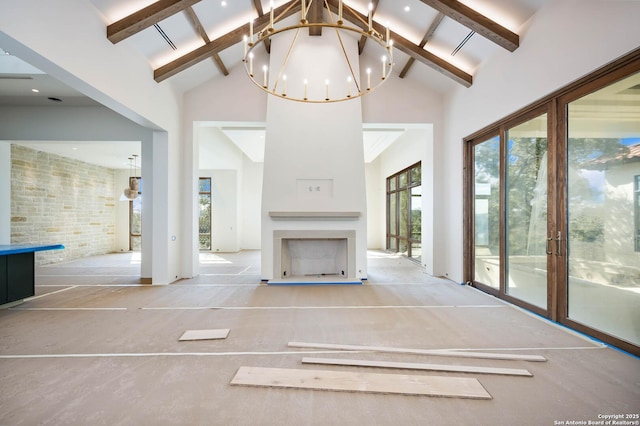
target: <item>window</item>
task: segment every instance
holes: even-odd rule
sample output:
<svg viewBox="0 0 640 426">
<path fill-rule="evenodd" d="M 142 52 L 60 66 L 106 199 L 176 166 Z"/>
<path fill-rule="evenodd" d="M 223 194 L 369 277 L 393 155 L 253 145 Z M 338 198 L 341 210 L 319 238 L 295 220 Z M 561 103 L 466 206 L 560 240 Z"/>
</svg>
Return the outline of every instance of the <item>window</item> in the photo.
<svg viewBox="0 0 640 426">
<path fill-rule="evenodd" d="M 421 261 L 421 242 L 422 238 L 421 231 L 422 202 L 421 183 L 421 164 L 418 163 L 386 179 L 387 180 L 387 250 L 401 253 L 416 261 Z"/>
<path fill-rule="evenodd" d="M 201 177 L 199 180 L 199 250 L 211 250 L 211 231 L 212 225 L 211 214 L 211 204 L 212 200 L 211 195 L 211 177 Z"/>
<path fill-rule="evenodd" d="M 473 151 L 475 176 L 474 177 L 474 226 L 475 238 L 474 257 L 475 279 L 495 289 L 499 289 L 500 267 L 500 242 L 499 237 L 500 215 L 500 141 L 499 136 L 484 140 L 474 146 Z"/>
</svg>

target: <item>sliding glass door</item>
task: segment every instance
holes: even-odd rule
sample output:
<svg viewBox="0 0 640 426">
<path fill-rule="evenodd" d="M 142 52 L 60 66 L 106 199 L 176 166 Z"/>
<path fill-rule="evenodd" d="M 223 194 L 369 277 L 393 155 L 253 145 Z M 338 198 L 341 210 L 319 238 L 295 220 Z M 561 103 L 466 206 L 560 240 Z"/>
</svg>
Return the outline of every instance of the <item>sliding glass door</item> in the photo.
<svg viewBox="0 0 640 426">
<path fill-rule="evenodd" d="M 500 290 L 500 221 L 500 136 L 494 136 L 480 142 L 473 147 L 474 167 L 475 172 L 473 186 L 474 190 L 473 205 L 474 213 L 473 217 L 474 223 L 474 275 L 475 279 L 496 290 Z"/>
<path fill-rule="evenodd" d="M 567 317 L 571 320 L 640 346 L 640 263 L 639 230 L 640 132 L 640 72 L 626 78 L 567 103 L 567 197 L 568 254 L 567 259 Z"/>
<path fill-rule="evenodd" d="M 548 194 L 547 127 L 547 114 L 543 114 L 506 130 L 506 180 L 505 184 L 506 204 L 506 290 L 506 294 L 546 310 L 547 306 L 547 241 Z"/>
<path fill-rule="evenodd" d="M 624 58 L 565 88 L 466 139 L 465 152 L 465 280 L 487 292 L 636 354 L 640 354 L 640 49 L 628 58 Z"/>
<path fill-rule="evenodd" d="M 474 237 L 473 254 L 473 281 L 479 283 L 492 293 L 507 299 L 516 299 L 541 313 L 547 313 L 549 288 L 548 276 L 549 264 L 548 190 L 549 184 L 548 137 L 549 123 L 547 109 L 541 108 L 517 121 L 511 122 L 496 131 L 498 135 L 479 139 L 473 146 L 472 207 L 474 212 L 469 218 Z"/>
</svg>

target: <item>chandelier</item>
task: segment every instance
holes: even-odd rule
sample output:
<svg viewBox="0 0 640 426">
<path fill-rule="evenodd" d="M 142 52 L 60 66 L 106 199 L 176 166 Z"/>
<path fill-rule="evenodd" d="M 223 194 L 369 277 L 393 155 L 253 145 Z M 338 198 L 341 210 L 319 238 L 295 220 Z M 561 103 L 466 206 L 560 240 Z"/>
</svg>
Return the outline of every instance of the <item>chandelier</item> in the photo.
<svg viewBox="0 0 640 426">
<path fill-rule="evenodd" d="M 329 6 L 328 0 L 308 0 L 292 1 L 278 16 L 274 16 L 274 4 L 271 0 L 268 23 L 254 34 L 254 21 L 249 21 L 249 35 L 243 36 L 244 48 L 243 59 L 245 70 L 253 83 L 267 93 L 284 99 L 301 102 L 318 103 L 338 102 L 358 98 L 375 90 L 390 76 L 393 66 L 393 42 L 387 25 L 385 36 L 375 30 L 373 23 L 373 5 L 369 3 L 367 19 L 363 19 L 360 14 L 339 0 L 337 10 L 337 21 Z M 287 71 L 291 66 L 290 61 L 297 60 L 294 52 L 301 32 L 318 26 L 321 30 L 335 31 L 337 41 L 335 47 L 340 53 L 345 62 L 340 66 L 345 70 L 344 81 L 331 83 L 329 77 L 317 78 L 323 71 L 314 68 L 315 81 L 305 76 L 298 76 L 300 81 L 295 81 L 287 77 Z M 359 39 L 365 37 L 375 43 L 376 47 L 381 52 L 379 69 L 366 68 L 365 74 L 354 68 L 345 48 L 345 40 L 350 37 Z M 271 64 L 271 70 L 267 64 L 258 63 L 254 50 L 261 43 L 270 41 L 281 33 L 288 33 L 290 44 L 286 55 L 280 65 Z M 311 22 L 306 18 L 314 1 L 323 2 L 328 11 L 329 21 Z M 284 19 L 294 7 L 299 7 L 301 12 L 299 21 L 287 24 Z M 365 31 L 357 26 L 347 24 L 343 19 L 343 10 L 347 10 L 354 20 L 358 20 Z M 336 66 L 336 62 L 322 64 L 327 67 L 327 76 Z M 310 46 L 297 46 L 301 49 L 310 49 Z M 288 37 L 282 36 L 285 41 Z"/>
<path fill-rule="evenodd" d="M 140 184 L 139 180 L 137 176 L 137 154 L 133 154 L 132 157 L 128 157 L 129 163 L 129 185 L 125 188 L 121 197 L 122 201 L 130 200 L 128 201 L 134 200 L 138 197 L 139 193 Z"/>
</svg>

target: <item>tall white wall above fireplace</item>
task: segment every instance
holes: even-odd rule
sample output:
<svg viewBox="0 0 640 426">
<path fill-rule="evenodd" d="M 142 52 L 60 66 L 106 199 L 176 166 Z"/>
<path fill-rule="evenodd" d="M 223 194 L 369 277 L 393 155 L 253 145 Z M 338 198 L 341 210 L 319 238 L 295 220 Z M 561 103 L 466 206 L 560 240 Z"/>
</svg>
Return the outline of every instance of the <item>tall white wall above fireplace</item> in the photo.
<svg viewBox="0 0 640 426">
<path fill-rule="evenodd" d="M 268 95 L 262 202 L 262 278 L 268 280 L 278 276 L 280 265 L 274 266 L 274 231 L 353 231 L 355 235 L 354 275 L 346 278 L 366 278 L 366 194 L 362 126 L 361 99 L 325 104 L 300 103 Z M 335 32 L 326 30 L 321 37 L 310 37 L 305 33 L 299 34 L 295 52 L 309 55 L 290 67 L 302 66 L 311 91 L 312 84 L 322 85 L 329 78 L 332 90 L 347 90 L 347 73 L 339 66 L 329 67 L 330 71 L 321 73 L 322 66 L 312 64 L 337 64 L 343 54 L 337 43 Z M 273 38 L 271 48 L 271 81 L 275 78 L 281 63 L 289 48 L 289 43 L 278 36 Z M 344 38 L 345 48 L 356 73 L 360 71 L 356 38 Z M 290 88 L 296 82 L 290 77 L 287 84 Z M 296 74 L 292 70 L 285 73 Z"/>
</svg>

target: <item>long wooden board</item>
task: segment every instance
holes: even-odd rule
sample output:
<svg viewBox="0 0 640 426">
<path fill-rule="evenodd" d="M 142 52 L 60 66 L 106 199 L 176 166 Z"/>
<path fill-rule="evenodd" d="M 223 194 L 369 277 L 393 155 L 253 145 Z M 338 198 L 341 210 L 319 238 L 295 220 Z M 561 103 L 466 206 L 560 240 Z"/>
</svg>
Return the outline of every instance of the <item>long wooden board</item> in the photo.
<svg viewBox="0 0 640 426">
<path fill-rule="evenodd" d="M 207 340 L 224 339 L 228 336 L 230 329 L 209 329 L 207 330 L 186 330 L 183 334 L 179 339 L 179 341 Z"/>
<path fill-rule="evenodd" d="M 511 354 L 475 352 L 448 350 L 433 350 L 386 347 L 371 346 L 351 345 L 345 345 L 318 343 L 289 342 L 288 347 L 301 348 L 328 349 L 337 350 L 368 351 L 397 353 L 425 355 L 470 358 L 491 359 L 500 360 L 519 360 L 541 362 L 547 361 L 545 357 L 538 355 Z"/>
<path fill-rule="evenodd" d="M 477 379 L 471 378 L 413 375 L 342 372 L 336 371 L 251 367 L 245 366 L 240 368 L 230 383 L 232 385 L 239 385 L 265 387 L 292 388 L 390 394 L 415 395 L 478 399 L 493 399 Z"/>
<path fill-rule="evenodd" d="M 390 362 L 386 361 L 368 360 L 340 359 L 323 358 L 303 357 L 302 362 L 304 364 L 336 365 L 345 366 L 358 366 L 384 368 L 417 370 L 470 373 L 518 376 L 529 377 L 534 376 L 527 369 L 513 369 L 475 366 L 448 365 L 434 364 L 412 363 Z"/>
</svg>

